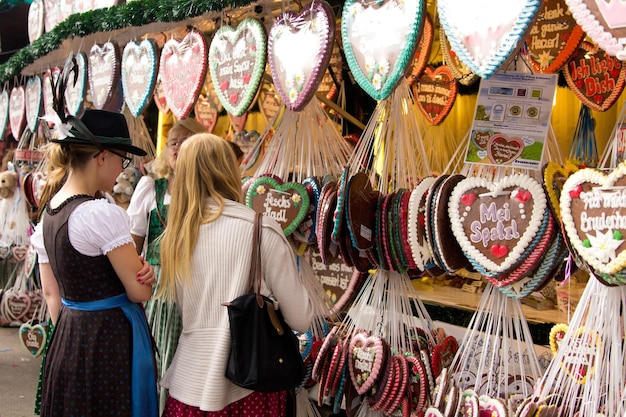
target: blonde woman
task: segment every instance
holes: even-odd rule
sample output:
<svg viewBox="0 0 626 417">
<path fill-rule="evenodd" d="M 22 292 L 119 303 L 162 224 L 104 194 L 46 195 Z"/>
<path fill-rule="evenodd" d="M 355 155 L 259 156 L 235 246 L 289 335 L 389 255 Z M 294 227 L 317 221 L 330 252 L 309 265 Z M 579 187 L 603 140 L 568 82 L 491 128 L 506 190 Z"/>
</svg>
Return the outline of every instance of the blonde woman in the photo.
<svg viewBox="0 0 626 417">
<path fill-rule="evenodd" d="M 263 393 L 250 391 L 236 386 L 224 376 L 229 354 L 230 338 L 227 309 L 221 304 L 246 293 L 250 264 L 254 211 L 241 203 L 241 189 L 240 172 L 233 150 L 226 140 L 211 134 L 198 134 L 189 138 L 181 147 L 177 162 L 176 174 L 172 186 L 172 199 L 168 216 L 168 222 L 161 244 L 162 265 L 159 289 L 156 296 L 176 303 L 182 319 L 183 327 L 175 356 L 161 383 L 169 392 L 163 417 L 228 416 L 280 417 L 286 415 L 287 392 Z M 277 300 L 286 321 L 294 330 L 305 331 L 310 327 L 312 312 L 309 297 L 299 278 L 293 251 L 277 222 L 264 216 L 263 221 L 261 251 L 264 281 L 262 285 L 262 293 Z"/>
</svg>

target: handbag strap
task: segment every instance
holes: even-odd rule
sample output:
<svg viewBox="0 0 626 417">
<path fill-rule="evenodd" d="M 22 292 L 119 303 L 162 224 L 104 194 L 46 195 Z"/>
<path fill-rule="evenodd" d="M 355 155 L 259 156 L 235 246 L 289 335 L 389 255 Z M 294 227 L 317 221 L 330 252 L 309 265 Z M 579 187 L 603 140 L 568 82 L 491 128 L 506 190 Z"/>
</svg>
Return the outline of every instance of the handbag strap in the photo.
<svg viewBox="0 0 626 417">
<path fill-rule="evenodd" d="M 249 282 L 248 291 L 256 293 L 257 302 L 261 308 L 263 305 L 263 300 L 261 294 L 261 278 L 262 274 L 261 259 L 261 244 L 262 222 L 263 213 L 256 213 L 253 228 L 252 251 L 249 275 Z"/>
</svg>

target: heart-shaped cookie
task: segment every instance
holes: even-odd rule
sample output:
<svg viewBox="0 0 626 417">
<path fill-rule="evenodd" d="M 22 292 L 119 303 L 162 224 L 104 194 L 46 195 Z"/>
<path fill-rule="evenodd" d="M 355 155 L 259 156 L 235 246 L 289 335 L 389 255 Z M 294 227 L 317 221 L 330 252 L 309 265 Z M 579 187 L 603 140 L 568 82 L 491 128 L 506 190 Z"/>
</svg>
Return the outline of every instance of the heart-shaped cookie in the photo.
<svg viewBox="0 0 626 417">
<path fill-rule="evenodd" d="M 534 20 L 542 2 L 538 0 L 517 1 L 514 4 L 497 0 L 485 0 L 479 8 L 473 3 L 462 0 L 438 0 L 437 8 L 441 24 L 447 36 L 449 43 L 461 61 L 474 73 L 484 78 L 488 78 L 504 64 L 508 59 L 514 55 L 531 24 Z M 484 12 L 489 9 L 489 13 Z"/>
<path fill-rule="evenodd" d="M 333 10 L 324 0 L 314 2 L 308 7 L 304 8 L 300 14 L 287 11 L 278 16 L 275 20 L 269 33 L 267 49 L 269 62 L 275 87 L 282 100 L 291 111 L 299 111 L 303 109 L 313 96 L 328 66 L 334 41 L 335 27 L 335 18 Z M 295 52 L 299 53 L 298 58 L 294 59 Z"/>
<path fill-rule="evenodd" d="M 121 60 L 121 77 L 125 103 L 135 118 L 138 117 L 148 104 L 153 94 L 156 85 L 158 58 L 157 46 L 153 40 L 146 38 L 140 42 L 132 41 L 128 42 L 124 48 Z"/>
<path fill-rule="evenodd" d="M 268 82 L 262 82 L 259 91 L 258 96 L 257 103 L 261 112 L 265 118 L 268 123 L 274 119 L 274 118 L 280 110 L 283 104 L 273 85 Z"/>
<path fill-rule="evenodd" d="M 493 164 L 502 165 L 508 165 L 513 163 L 522 153 L 524 149 L 524 141 L 518 137 L 511 137 L 503 133 L 496 133 L 490 137 L 487 143 L 487 155 L 489 159 Z"/>
<path fill-rule="evenodd" d="M 544 1 L 538 12 L 537 19 L 531 28 L 526 39 L 527 53 L 523 55 L 535 73 L 557 73 L 575 52 L 585 36 L 583 29 L 577 24 L 566 4 L 566 0 L 550 0 Z"/>
<path fill-rule="evenodd" d="M 108 109 L 120 79 L 120 55 L 119 48 L 116 42 L 109 41 L 101 45 L 95 43 L 90 50 L 88 56 L 89 67 L 88 72 L 91 100 L 96 109 Z"/>
<path fill-rule="evenodd" d="M 25 260 L 27 254 L 28 248 L 28 246 L 17 245 L 13 245 L 11 249 L 12 255 L 15 260 L 19 262 L 21 262 Z"/>
<path fill-rule="evenodd" d="M 17 86 L 12 89 L 9 98 L 9 121 L 12 135 L 17 140 L 19 140 L 25 124 L 25 91 L 23 86 Z"/>
<path fill-rule="evenodd" d="M 194 106 L 194 112 L 196 120 L 202 124 L 206 128 L 207 132 L 213 132 L 217 123 L 219 115 L 217 108 L 213 105 L 208 97 L 202 94 L 200 94 Z"/>
<path fill-rule="evenodd" d="M 479 396 L 474 390 L 470 389 L 466 389 L 462 392 L 461 399 L 461 403 L 459 415 L 466 417 L 480 417 L 479 404 Z"/>
<path fill-rule="evenodd" d="M 417 269 L 423 271 L 431 260 L 433 255 L 426 239 L 426 227 L 425 222 L 426 198 L 430 188 L 435 181 L 435 177 L 426 177 L 422 179 L 411 193 L 409 202 L 408 213 L 408 236 L 411 253 L 411 257 Z"/>
<path fill-rule="evenodd" d="M 32 76 L 27 82 L 25 92 L 25 113 L 27 125 L 31 132 L 35 132 L 38 124 L 41 113 L 42 105 L 42 79 L 38 76 Z"/>
<path fill-rule="evenodd" d="M 596 44 L 610 55 L 615 56 L 620 60 L 626 60 L 626 45 L 623 40 L 625 35 L 626 19 L 626 7 L 622 1 L 588 0 L 566 0 L 569 10 L 577 22 L 582 28 Z"/>
<path fill-rule="evenodd" d="M 449 42 L 443 27 L 440 27 L 439 34 L 440 44 L 443 57 L 446 64 L 450 69 L 460 84 L 468 86 L 477 81 L 480 77 L 472 72 L 459 58 L 455 52 L 452 49 Z"/>
<path fill-rule="evenodd" d="M 4 138 L 8 124 L 9 116 L 9 93 L 5 90 L 0 91 L 0 139 L 4 139 Z"/>
<path fill-rule="evenodd" d="M 608 175 L 590 168 L 581 169 L 571 175 L 565 182 L 560 198 L 560 207 L 563 226 L 572 248 L 593 270 L 606 275 L 605 279 L 610 279 L 613 275 L 622 271 L 626 265 L 626 240 L 624 236 L 626 230 L 623 226 L 622 214 L 626 205 L 625 192 L 623 188 L 626 184 L 626 164 L 622 163 Z"/>
<path fill-rule="evenodd" d="M 543 173 L 543 185 L 547 195 L 550 208 L 555 216 L 559 221 L 561 220 L 560 207 L 559 203 L 561 192 L 565 182 L 569 176 L 578 170 L 577 166 L 570 162 L 567 162 L 563 165 L 556 162 L 549 162 L 544 166 Z"/>
<path fill-rule="evenodd" d="M 32 302 L 31 298 L 26 293 L 11 291 L 7 291 L 4 295 L 2 303 L 6 303 L 6 308 L 3 309 L 11 320 L 26 322 L 29 318 L 27 316 L 30 310 Z"/>
<path fill-rule="evenodd" d="M 381 100 L 388 97 L 402 77 L 413 56 L 415 47 L 424 16 L 424 2 L 420 0 L 399 2 L 390 0 L 374 2 L 358 0 L 347 0 L 343 6 L 341 24 L 343 45 L 348 65 L 354 77 L 363 90 L 375 100 Z"/>
<path fill-rule="evenodd" d="M 168 107 L 179 120 L 188 116 L 201 90 L 205 79 L 207 68 L 207 42 L 205 36 L 197 30 L 190 30 L 182 40 L 171 39 L 164 44 L 161 52 L 159 74 L 164 94 Z"/>
<path fill-rule="evenodd" d="M 469 177 L 458 183 L 451 194 L 448 205 L 452 232 L 464 252 L 478 271 L 485 275 L 495 275 L 509 270 L 519 263 L 540 230 L 547 206 L 546 198 L 541 185 L 531 177 L 520 173 L 502 178 L 495 183 L 482 178 Z"/>
<path fill-rule="evenodd" d="M 451 70 L 445 64 L 434 69 L 431 67 L 426 67 L 421 77 L 419 77 L 413 87 L 413 91 L 417 106 L 420 111 L 431 125 L 438 125 L 446 118 L 455 102 L 457 91 L 457 82 Z"/>
<path fill-rule="evenodd" d="M 77 76 L 76 75 L 75 83 L 70 82 L 65 91 L 66 108 L 68 113 L 73 116 L 80 117 L 84 109 L 84 103 L 87 85 L 87 58 L 83 52 L 80 52 L 75 55 Z"/>
<path fill-rule="evenodd" d="M 286 236 L 291 234 L 304 218 L 308 210 L 310 202 L 307 190 L 301 184 L 293 182 L 284 183 L 277 179 L 266 176 L 261 176 L 252 182 L 246 193 L 246 205 L 254 209 L 257 213 L 261 213 L 275 219 L 281 226 Z"/>
<path fill-rule="evenodd" d="M 626 65 L 616 58 L 609 55 L 604 51 L 587 42 L 583 42 L 569 61 L 567 65 L 563 67 L 563 74 L 569 87 L 580 101 L 594 111 L 605 111 L 611 107 L 622 93 L 626 80 Z"/>
<path fill-rule="evenodd" d="M 509 415 L 508 410 L 505 403 L 499 398 L 492 398 L 486 395 L 481 395 L 479 398 L 479 417 L 508 417 Z"/>
<path fill-rule="evenodd" d="M 19 329 L 20 340 L 25 348 L 35 357 L 40 356 L 44 349 L 45 349 L 47 337 L 47 329 L 41 324 L 37 324 L 33 325 L 27 322 L 21 325 Z"/>
<path fill-rule="evenodd" d="M 564 339 L 569 327 L 567 324 L 561 323 L 556 323 L 551 329 L 549 336 L 549 342 L 550 348 L 553 354 L 556 355 L 560 347 L 560 345 L 563 340 Z"/>
<path fill-rule="evenodd" d="M 434 31 L 432 21 L 428 13 L 424 13 L 424 18 L 419 38 L 413 57 L 408 75 L 406 77 L 409 85 L 412 86 L 415 82 L 422 74 L 430 57 L 434 35 Z"/>
<path fill-rule="evenodd" d="M 218 97 L 227 112 L 239 117 L 247 111 L 258 90 L 265 66 L 267 43 L 264 27 L 258 20 L 251 18 L 244 18 L 235 29 L 227 25 L 218 28 L 209 47 L 210 75 Z"/>
<path fill-rule="evenodd" d="M 29 5 L 28 16 L 28 32 L 29 42 L 31 43 L 43 35 L 44 31 L 44 0 L 35 0 Z"/>
<path fill-rule="evenodd" d="M 363 332 L 359 332 L 351 336 L 349 348 L 350 359 L 348 363 L 351 380 L 359 395 L 365 394 L 369 389 L 373 387 L 379 377 L 384 359 L 384 348 L 383 341 L 378 337 L 369 335 Z"/>
</svg>

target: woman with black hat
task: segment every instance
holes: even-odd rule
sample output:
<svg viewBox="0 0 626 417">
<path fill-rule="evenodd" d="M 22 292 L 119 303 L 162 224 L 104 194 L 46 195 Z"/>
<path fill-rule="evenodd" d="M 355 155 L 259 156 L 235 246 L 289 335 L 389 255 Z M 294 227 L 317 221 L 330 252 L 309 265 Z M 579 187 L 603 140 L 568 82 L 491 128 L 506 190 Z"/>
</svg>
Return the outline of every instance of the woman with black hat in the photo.
<svg viewBox="0 0 626 417">
<path fill-rule="evenodd" d="M 152 342 L 143 310 L 140 305 L 151 297 L 152 270 L 147 277 L 141 276 L 142 262 L 135 249 L 130 232 L 128 216 L 125 210 L 100 197 L 102 191 L 111 191 L 118 175 L 132 160 L 127 154 L 146 155 L 143 150 L 132 145 L 125 119 L 121 114 L 98 110 L 86 110 L 81 119 L 69 118 L 65 124 L 60 121 L 54 128 L 54 134 L 44 151 L 48 159 L 48 174 L 40 205 L 41 220 L 37 226 L 31 240 L 38 253 L 42 287 L 55 329 L 49 344 L 43 371 L 41 416 L 139 416 L 154 417 L 158 415 L 156 375 Z"/>
</svg>

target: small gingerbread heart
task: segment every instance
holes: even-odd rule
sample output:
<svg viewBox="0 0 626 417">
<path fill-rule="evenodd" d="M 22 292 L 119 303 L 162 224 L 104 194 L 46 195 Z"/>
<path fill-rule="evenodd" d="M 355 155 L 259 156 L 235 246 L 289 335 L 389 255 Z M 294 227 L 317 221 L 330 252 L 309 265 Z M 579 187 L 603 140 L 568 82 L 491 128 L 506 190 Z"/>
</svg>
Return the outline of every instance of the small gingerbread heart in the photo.
<svg viewBox="0 0 626 417">
<path fill-rule="evenodd" d="M 363 332 L 359 332 L 351 336 L 349 348 L 349 352 L 351 356 L 349 362 L 349 370 L 353 384 L 360 396 L 364 394 L 373 387 L 379 377 L 384 359 L 384 349 L 383 342 L 379 337 L 373 336 Z"/>
</svg>

